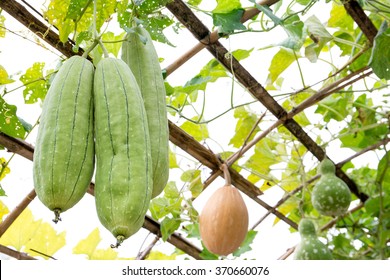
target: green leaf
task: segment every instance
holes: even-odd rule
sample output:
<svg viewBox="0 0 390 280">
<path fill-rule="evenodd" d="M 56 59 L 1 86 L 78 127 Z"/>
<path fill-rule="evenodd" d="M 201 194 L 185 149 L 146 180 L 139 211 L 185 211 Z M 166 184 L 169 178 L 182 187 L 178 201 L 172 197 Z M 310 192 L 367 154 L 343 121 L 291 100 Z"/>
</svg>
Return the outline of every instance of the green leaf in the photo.
<svg viewBox="0 0 390 280">
<path fill-rule="evenodd" d="M 240 21 L 244 11 L 239 0 L 217 0 L 217 4 L 216 8 L 212 12 L 213 24 L 220 27 L 219 33 L 231 34 L 235 30 L 245 30 L 246 28 Z"/>
<path fill-rule="evenodd" d="M 175 168 L 179 168 L 179 166 L 177 162 L 176 155 L 170 148 L 169 151 L 169 168 L 171 169 Z"/>
<path fill-rule="evenodd" d="M 266 83 L 268 85 L 270 85 L 274 83 L 281 73 L 283 73 L 295 60 L 296 59 L 293 51 L 289 49 L 284 48 L 280 48 L 280 49 L 273 57 L 271 61 L 271 65 L 270 65 L 268 70 L 269 72 Z"/>
<path fill-rule="evenodd" d="M 0 183 L 0 196 L 6 196 L 6 194 L 3 188 L 2 187 Z"/>
<path fill-rule="evenodd" d="M 17 108 L 16 106 L 6 103 L 4 99 L 0 96 L 0 131 L 12 137 L 20 138 L 22 139 L 25 137 L 26 131 L 23 125 L 20 121 L 16 114 Z"/>
<path fill-rule="evenodd" d="M 221 13 L 213 13 L 212 17 L 213 19 L 213 24 L 220 27 L 219 32 L 219 33 L 226 34 L 230 34 L 234 32 L 236 30 L 244 30 L 247 28 L 241 23 L 241 19 L 244 12 L 244 9 L 237 9 L 229 12 Z"/>
<path fill-rule="evenodd" d="M 356 59 L 350 66 L 350 71 L 354 72 L 355 71 L 362 69 L 364 67 L 368 66 L 368 64 L 370 60 L 372 52 L 372 48 L 365 52 Z"/>
<path fill-rule="evenodd" d="M 6 84 L 13 83 L 14 81 L 13 79 L 9 78 L 9 76 L 6 70 L 3 66 L 0 65 L 0 85 L 4 85 Z M 1 27 L 0 29 L 1 31 Z"/>
<path fill-rule="evenodd" d="M 342 146 L 350 148 L 356 151 L 360 151 L 360 150 L 365 148 L 378 142 L 378 140 L 383 138 L 383 135 L 387 134 L 389 130 L 388 126 L 385 124 L 378 124 L 380 125 L 375 124 L 367 126 L 362 128 L 357 122 L 352 121 L 347 128 L 343 129 L 340 133 L 341 137 L 339 138 L 342 143 Z"/>
<path fill-rule="evenodd" d="M 207 139 L 209 137 L 209 133 L 206 124 L 197 124 L 193 122 L 189 121 L 185 121 L 180 127 L 185 131 L 191 135 L 195 140 L 200 141 Z"/>
<path fill-rule="evenodd" d="M 190 224 L 186 225 L 182 228 L 187 232 L 187 238 L 200 238 L 200 236 L 199 223 L 192 223 Z"/>
<path fill-rule="evenodd" d="M 248 0 L 253 3 L 254 3 L 256 8 L 258 9 L 268 17 L 276 24 L 274 25 L 278 25 L 282 24 L 282 19 L 278 18 L 268 6 L 265 6 L 258 4 L 256 0 Z"/>
<path fill-rule="evenodd" d="M 164 196 L 167 198 L 171 199 L 175 199 L 179 198 L 180 194 L 179 190 L 178 190 L 175 182 L 174 181 L 169 181 L 164 189 Z"/>
<path fill-rule="evenodd" d="M 173 46 L 173 45 L 164 34 L 163 30 L 174 23 L 173 19 L 172 19 L 166 15 L 162 14 L 155 14 L 157 15 L 153 15 L 146 17 L 148 18 L 140 18 L 143 22 L 145 28 L 149 33 L 152 39 L 153 40 Z"/>
<path fill-rule="evenodd" d="M 103 25 L 111 16 L 111 15 L 115 13 L 116 9 L 117 1 L 115 0 L 96 0 L 97 2 L 96 26 L 96 27 L 99 33 L 100 29 Z M 88 10 L 86 14 L 87 15 L 89 16 L 88 19 L 89 26 L 87 27 L 91 26 L 91 24 L 93 20 L 93 5 L 90 5 Z M 84 31 L 88 29 L 89 28 L 86 28 L 81 31 Z"/>
<path fill-rule="evenodd" d="M 195 198 L 199 196 L 203 190 L 203 184 L 201 180 L 201 176 L 199 174 L 196 178 L 191 181 L 188 188 L 192 195 L 192 198 Z"/>
<path fill-rule="evenodd" d="M 116 58 L 118 55 L 119 51 L 121 47 L 121 44 L 116 41 L 118 41 L 122 40 L 124 37 L 124 32 L 120 34 L 116 35 L 112 32 L 105 32 L 102 36 L 102 40 L 105 42 L 104 45 L 108 52 L 113 54 Z M 114 43 L 109 43 L 110 41 Z M 101 49 L 100 45 L 99 48 Z M 101 52 L 103 53 L 102 49 Z"/>
<path fill-rule="evenodd" d="M 333 37 L 326 29 L 316 16 L 311 16 L 305 21 L 305 25 L 311 38 L 313 39 L 314 43 L 310 45 L 305 48 L 305 54 L 308 59 L 312 62 L 316 62 L 319 55 L 323 48 L 329 41 L 333 39 Z"/>
<path fill-rule="evenodd" d="M 389 49 L 390 43 L 390 27 L 389 29 L 385 20 L 383 23 L 375 38 L 371 57 L 369 63 L 373 71 L 379 78 L 383 79 L 390 80 L 390 47 Z"/>
<path fill-rule="evenodd" d="M 81 0 L 51 0 L 47 10 L 44 15 L 47 20 L 58 28 L 61 42 L 66 42 L 70 34 L 76 32 L 78 33 L 87 31 L 92 26 L 93 20 L 93 1 Z M 98 32 L 107 19 L 115 12 L 117 2 L 114 0 L 97 0 L 96 27 Z M 85 6 L 89 3 L 88 7 Z"/>
<path fill-rule="evenodd" d="M 233 251 L 233 256 L 238 257 L 239 257 L 246 252 L 248 252 L 252 250 L 251 244 L 252 246 L 253 241 L 257 234 L 257 231 L 251 230 L 249 230 L 243 242 L 238 249 L 234 252 Z"/>
<path fill-rule="evenodd" d="M 41 63 L 35 62 L 33 66 L 27 69 L 25 74 L 20 77 L 20 81 L 25 85 L 25 89 L 23 90 L 23 94 L 25 103 L 30 104 L 36 103 L 39 99 L 44 100 L 48 90 L 47 82 L 44 76 L 43 71 L 45 63 Z"/>
<path fill-rule="evenodd" d="M 242 8 L 241 7 L 241 5 L 240 0 L 215 0 L 217 1 L 217 5 L 212 12 L 215 13 L 228 13 L 234 10 Z"/>
<path fill-rule="evenodd" d="M 75 53 L 79 51 L 80 46 L 81 46 L 84 42 L 86 46 L 85 49 L 88 49 L 89 46 L 93 44 L 93 33 L 90 31 L 83 31 L 77 34 L 75 41 L 75 44 L 72 49 Z"/>
<path fill-rule="evenodd" d="M 376 169 L 372 169 L 366 166 L 364 166 L 360 168 L 355 168 L 350 171 L 349 176 L 360 188 L 359 189 L 364 193 L 371 197 L 377 195 L 376 188 L 371 187 L 375 184 L 376 177 L 377 175 L 377 171 Z"/>
<path fill-rule="evenodd" d="M 191 169 L 189 170 L 185 170 L 187 171 L 183 172 L 180 178 L 183 182 L 190 182 L 196 178 L 201 175 L 201 171 L 198 169 Z"/>
<path fill-rule="evenodd" d="M 157 220 L 158 220 L 166 215 L 170 213 L 168 209 L 170 205 L 169 199 L 165 197 L 155 197 L 150 203 L 149 209 L 153 218 Z"/>
<path fill-rule="evenodd" d="M 130 27 L 131 23 L 130 22 L 130 18 L 132 13 L 131 10 L 133 10 L 129 8 L 129 0 L 122 0 L 117 3 L 117 16 L 118 22 L 121 28 Z"/>
<path fill-rule="evenodd" d="M 296 0 L 296 2 L 304 6 L 308 5 L 311 1 L 312 0 Z"/>
<path fill-rule="evenodd" d="M 173 233 L 179 228 L 181 224 L 181 220 L 177 218 L 175 218 L 165 217 L 162 222 L 161 221 L 160 228 L 161 232 L 163 241 L 166 241 L 170 236 Z"/>
<path fill-rule="evenodd" d="M 290 98 L 286 99 L 282 104 L 283 108 L 284 108 L 288 111 L 292 110 L 295 107 L 308 97 L 312 95 L 311 94 L 307 92 L 301 92 L 297 94 L 295 94 Z M 311 124 L 304 111 L 294 116 L 294 120 L 298 122 L 301 126 L 306 126 Z"/>
<path fill-rule="evenodd" d="M 77 245 L 73 249 L 73 254 L 79 254 L 86 255 L 88 260 L 113 260 L 118 259 L 118 253 L 110 247 L 106 249 L 97 249 L 98 246 L 101 241 L 100 232 L 98 228 L 95 228 L 86 238 L 79 241 Z"/>
<path fill-rule="evenodd" d="M 341 134 L 340 141 L 342 142 L 343 146 L 351 148 L 358 151 L 359 150 L 374 144 L 381 139 L 388 133 L 389 129 L 388 125 L 379 122 L 382 117 L 380 115 L 378 116 L 375 110 L 371 109 L 373 106 L 373 102 L 371 98 L 367 98 L 366 94 L 361 94 L 353 103 L 353 108 L 355 109 L 355 113 L 348 126 L 339 133 Z"/>
<path fill-rule="evenodd" d="M 154 13 L 158 10 L 163 7 L 169 2 L 172 0 L 157 0 L 159 1 L 153 0 L 146 0 L 142 1 L 137 1 L 141 4 L 139 5 L 138 6 L 136 2 L 137 8 L 137 12 L 142 15 L 145 15 Z"/>
<path fill-rule="evenodd" d="M 382 187 L 387 194 L 390 195 L 390 152 L 387 152 L 380 160 L 378 164 L 377 170 L 376 183 L 382 186 Z"/>
<path fill-rule="evenodd" d="M 253 50 L 253 48 L 248 50 L 242 49 L 238 49 L 232 52 L 232 54 L 234 57 L 235 58 L 239 61 L 243 60 L 249 57 L 251 53 Z"/>
<path fill-rule="evenodd" d="M 318 106 L 315 112 L 324 115 L 324 122 L 328 122 L 332 119 L 339 121 L 343 120 L 349 115 L 349 111 L 350 107 L 349 106 L 352 95 L 350 94 L 341 95 L 337 94 L 333 94 L 318 102 Z"/>
<path fill-rule="evenodd" d="M 353 36 L 348 33 L 339 31 L 338 31 L 333 34 L 333 35 L 335 39 L 334 42 L 340 49 L 342 51 L 341 56 L 343 56 L 350 55 L 352 52 L 352 46 L 339 41 L 339 40 L 336 39 L 341 39 L 344 41 L 348 41 L 352 43 L 350 44 L 354 43 L 354 39 Z"/>
<path fill-rule="evenodd" d="M 184 198 L 180 197 L 172 199 L 165 197 L 158 197 L 153 199 L 150 204 L 149 209 L 153 218 L 157 220 L 158 220 L 164 217 L 169 214 L 175 215 L 179 215 L 182 211 L 182 209 L 181 204 L 183 199 Z"/>
<path fill-rule="evenodd" d="M 135 2 L 135 6 L 131 3 L 130 5 L 128 0 L 118 1 L 117 10 L 118 20 L 120 27 L 128 31 L 130 29 L 133 27 L 134 18 L 134 9 L 137 16 L 136 20 L 139 24 L 141 22 L 148 32 L 153 40 L 173 46 L 173 45 L 164 34 L 163 30 L 174 23 L 172 18 L 160 12 L 159 9 L 165 5 L 170 1 L 168 0 L 159 1 L 151 0 L 141 1 Z"/>
<path fill-rule="evenodd" d="M 248 161 L 243 165 L 253 172 L 255 176 L 260 177 L 266 180 L 272 180 L 270 172 L 270 167 L 275 164 L 279 163 L 279 157 L 278 153 L 277 148 L 278 143 L 274 141 L 270 138 L 264 138 L 255 145 L 255 149 L 254 153 L 248 160 Z"/>
<path fill-rule="evenodd" d="M 235 129 L 235 134 L 228 144 L 232 146 L 237 148 L 241 147 L 246 139 L 249 141 L 253 139 L 257 132 L 261 131 L 257 125 L 249 138 L 248 139 L 249 134 L 258 120 L 259 117 L 256 114 L 246 110 L 244 107 L 240 107 L 234 110 L 234 117 L 238 120 Z"/>
<path fill-rule="evenodd" d="M 218 260 L 219 258 L 219 256 L 210 252 L 211 251 L 208 251 L 206 247 L 202 244 L 203 245 L 203 249 L 201 253 L 200 252 L 200 257 L 204 260 Z"/>
<path fill-rule="evenodd" d="M 290 49 L 297 50 L 299 50 L 300 49 L 304 42 L 304 24 L 300 19 L 298 15 L 294 15 L 283 22 L 282 26 L 289 37 L 277 45 Z"/>
<path fill-rule="evenodd" d="M 332 9 L 330 13 L 330 17 L 328 20 L 328 27 L 338 28 L 341 30 L 352 32 L 354 31 L 354 26 L 353 28 L 354 22 L 353 20 L 346 11 L 343 5 L 333 2 L 332 7 Z"/>
<path fill-rule="evenodd" d="M 200 3 L 201 5 L 202 0 L 189 0 L 188 3 L 189 5 L 198 6 Z"/>
<path fill-rule="evenodd" d="M 70 0 L 67 12 L 65 18 L 66 19 L 78 20 L 83 14 L 82 14 L 87 4 L 91 1 L 87 0 Z"/>
<path fill-rule="evenodd" d="M 62 42 L 66 42 L 70 33 L 74 31 L 74 24 L 72 20 L 66 18 L 68 12 L 68 8 L 71 0 L 51 0 L 47 10 L 44 15 L 46 19 L 47 19 L 49 23 L 54 25 L 58 28 L 60 41 Z"/>
<path fill-rule="evenodd" d="M 276 209 L 285 216 L 288 216 L 289 213 L 299 208 L 299 199 L 295 197 L 292 197 L 290 198 L 280 206 Z M 276 217 L 275 216 L 274 225 L 278 223 L 280 220 L 280 218 Z"/>
<path fill-rule="evenodd" d="M 195 85 L 203 85 L 204 83 L 213 82 L 222 77 L 227 77 L 226 69 L 215 59 L 211 59 L 200 71 L 199 74 L 194 77 L 193 79 L 186 83 L 185 87 L 187 88 L 188 86 Z"/>
</svg>

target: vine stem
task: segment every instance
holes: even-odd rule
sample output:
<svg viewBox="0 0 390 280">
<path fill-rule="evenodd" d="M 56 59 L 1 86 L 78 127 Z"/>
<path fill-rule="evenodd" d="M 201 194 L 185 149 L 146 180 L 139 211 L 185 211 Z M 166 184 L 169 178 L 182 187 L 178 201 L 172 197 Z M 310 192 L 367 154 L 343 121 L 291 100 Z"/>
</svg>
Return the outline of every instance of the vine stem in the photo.
<svg viewBox="0 0 390 280">
<path fill-rule="evenodd" d="M 109 54 L 107 50 L 101 40 L 99 38 L 98 42 L 103 51 L 105 59 L 106 58 L 110 57 L 109 56 Z"/>
<path fill-rule="evenodd" d="M 102 41 L 101 37 L 102 36 L 98 34 L 96 22 L 97 14 L 97 0 L 94 1 L 93 16 L 93 26 L 94 40 L 91 46 L 84 52 L 82 56 L 85 58 L 87 58 L 90 52 L 98 45 L 101 47 L 105 58 L 109 57 L 109 54 Z"/>
<path fill-rule="evenodd" d="M 89 54 L 99 43 L 99 40 L 101 39 L 95 39 L 90 47 L 83 53 L 82 57 L 87 58 Z"/>
<path fill-rule="evenodd" d="M 221 165 L 221 168 L 223 172 L 225 180 L 225 185 L 227 186 L 231 186 L 231 178 L 229 170 L 229 166 L 225 163 Z"/>
<path fill-rule="evenodd" d="M 299 62 L 298 57 L 295 51 L 293 51 L 296 63 L 297 63 L 298 68 L 302 84 L 303 89 L 304 88 L 306 87 L 304 79 L 303 70 L 302 72 L 301 66 Z"/>
</svg>

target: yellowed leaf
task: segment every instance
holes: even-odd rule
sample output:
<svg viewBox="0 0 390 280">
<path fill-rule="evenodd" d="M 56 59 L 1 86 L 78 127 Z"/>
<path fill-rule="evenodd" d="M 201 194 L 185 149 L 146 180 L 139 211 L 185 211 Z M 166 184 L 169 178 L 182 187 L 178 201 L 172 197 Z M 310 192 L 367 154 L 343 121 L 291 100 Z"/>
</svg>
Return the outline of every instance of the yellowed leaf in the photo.
<svg viewBox="0 0 390 280">
<path fill-rule="evenodd" d="M 89 260 L 113 260 L 118 259 L 118 253 L 111 248 L 103 249 L 99 249 L 97 248 L 101 240 L 100 232 L 98 228 L 96 228 L 84 239 L 83 239 L 74 247 L 73 252 L 75 254 L 82 254 L 86 255 Z"/>
<path fill-rule="evenodd" d="M 41 220 L 35 221 L 32 213 L 29 209 L 25 209 L 21 214 L 12 224 L 9 228 L 3 235 L 0 239 L 0 243 L 5 246 L 13 246 L 16 250 L 21 251 L 24 246 L 29 240 L 33 238 L 40 225 Z"/>
<path fill-rule="evenodd" d="M 66 245 L 66 233 L 62 232 L 58 234 L 52 226 L 48 223 L 41 223 L 39 227 L 36 232 L 35 236 L 26 244 L 26 252 L 31 255 L 44 257 L 46 259 L 50 258 L 47 256 L 52 256 L 60 249 Z"/>
<path fill-rule="evenodd" d="M 293 197 L 291 197 L 279 207 L 276 209 L 285 216 L 295 209 L 298 208 L 299 204 L 299 200 L 297 198 Z M 277 224 L 280 220 L 278 217 L 276 217 L 273 225 Z"/>
<path fill-rule="evenodd" d="M 175 260 L 177 255 L 176 253 L 175 253 L 171 255 L 167 255 L 159 251 L 151 251 L 147 258 L 145 259 L 150 260 Z"/>
<path fill-rule="evenodd" d="M 7 206 L 0 200 L 0 221 L 2 221 L 3 216 L 9 213 L 9 210 Z"/>
</svg>

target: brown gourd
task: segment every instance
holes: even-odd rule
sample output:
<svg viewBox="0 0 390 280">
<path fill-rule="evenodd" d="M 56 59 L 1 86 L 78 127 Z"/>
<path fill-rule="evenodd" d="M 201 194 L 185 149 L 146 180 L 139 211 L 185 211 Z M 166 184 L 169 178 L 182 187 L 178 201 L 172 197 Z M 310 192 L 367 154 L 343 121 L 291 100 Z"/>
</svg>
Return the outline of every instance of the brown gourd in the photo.
<svg viewBox="0 0 390 280">
<path fill-rule="evenodd" d="M 215 254 L 226 256 L 238 249 L 244 240 L 248 230 L 248 211 L 245 203 L 239 191 L 228 182 L 224 186 L 216 190 L 208 200 L 204 206 L 199 219 L 200 234 L 204 246 L 211 252 Z"/>
</svg>

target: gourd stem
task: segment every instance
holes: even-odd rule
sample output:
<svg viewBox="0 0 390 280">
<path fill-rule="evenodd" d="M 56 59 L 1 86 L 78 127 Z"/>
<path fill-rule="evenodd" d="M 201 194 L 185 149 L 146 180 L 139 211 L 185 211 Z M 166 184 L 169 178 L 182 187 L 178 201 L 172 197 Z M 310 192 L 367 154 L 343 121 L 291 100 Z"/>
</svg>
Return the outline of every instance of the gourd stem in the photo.
<svg viewBox="0 0 390 280">
<path fill-rule="evenodd" d="M 99 44 L 99 40 L 101 39 L 95 39 L 91 46 L 83 53 L 82 57 L 87 58 L 90 52 L 92 52 L 92 50 Z"/>
<path fill-rule="evenodd" d="M 55 215 L 55 219 L 54 217 L 53 222 L 57 224 L 59 220 L 60 221 L 61 221 L 61 217 L 60 216 L 61 210 L 57 208 L 58 209 L 54 209 L 53 211 Z"/>
<path fill-rule="evenodd" d="M 102 41 L 101 42 L 100 38 L 98 42 L 103 51 L 105 59 L 106 58 L 110 57 L 109 56 L 109 54 Z"/>
<path fill-rule="evenodd" d="M 126 238 L 122 235 L 118 235 L 116 238 L 117 240 L 115 245 L 113 244 L 111 244 L 111 248 L 117 248 L 122 244 L 125 239 Z"/>
<path fill-rule="evenodd" d="M 228 165 L 225 162 L 221 167 L 223 171 L 225 180 L 225 185 L 230 186 L 231 184 L 231 178 Z"/>
</svg>

